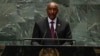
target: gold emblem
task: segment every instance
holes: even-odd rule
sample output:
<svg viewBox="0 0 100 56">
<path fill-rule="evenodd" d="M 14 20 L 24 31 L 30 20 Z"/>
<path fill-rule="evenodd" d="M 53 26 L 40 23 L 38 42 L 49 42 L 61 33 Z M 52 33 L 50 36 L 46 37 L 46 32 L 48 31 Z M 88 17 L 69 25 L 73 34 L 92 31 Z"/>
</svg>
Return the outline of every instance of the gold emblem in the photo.
<svg viewBox="0 0 100 56">
<path fill-rule="evenodd" d="M 55 48 L 42 48 L 40 51 L 39 56 L 59 56 L 59 53 L 57 49 Z"/>
</svg>

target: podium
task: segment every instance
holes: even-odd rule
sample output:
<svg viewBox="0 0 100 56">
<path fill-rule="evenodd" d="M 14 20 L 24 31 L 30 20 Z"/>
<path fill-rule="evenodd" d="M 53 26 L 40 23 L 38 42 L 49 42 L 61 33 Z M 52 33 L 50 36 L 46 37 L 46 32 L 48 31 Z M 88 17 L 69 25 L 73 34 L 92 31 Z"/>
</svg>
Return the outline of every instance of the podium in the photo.
<svg viewBox="0 0 100 56">
<path fill-rule="evenodd" d="M 69 42 L 70 41 L 75 43 L 73 45 L 43 45 L 33 46 L 35 45 L 24 46 L 24 42 L 27 40 L 51 40 L 53 39 L 46 38 L 25 38 L 23 39 L 18 39 L 18 41 L 22 41 L 23 43 L 23 45 L 21 46 L 6 46 L 1 56 L 50 56 L 50 55 L 54 56 L 52 55 L 57 56 L 96 56 L 95 52 L 94 51 L 93 47 L 78 46 L 75 45 L 76 43 L 75 44 L 76 41 L 72 39 L 54 39 L 55 40 L 59 41 L 57 40 L 61 41 L 60 40 L 62 41 L 65 40 Z"/>
<path fill-rule="evenodd" d="M 1 56 L 39 56 L 40 52 L 43 52 L 40 50 L 44 49 L 44 54 L 46 50 L 47 54 L 50 52 L 48 52 L 50 48 L 51 51 L 56 49 L 58 52 L 59 56 L 96 56 L 95 51 L 94 53 L 93 47 L 83 47 L 69 46 L 6 46 Z M 53 52 L 56 53 L 56 51 Z"/>
<path fill-rule="evenodd" d="M 6 46 L 4 50 L 3 51 L 2 55 L 0 56 L 48 56 L 52 55 L 53 56 L 53 55 L 60 56 L 96 56 L 95 51 L 94 53 L 94 48 L 92 47 L 78 46 L 76 46 L 74 42 L 74 45 L 44 45 L 32 46 L 33 45 L 27 46 L 22 45 L 24 46 Z M 23 45 L 24 43 L 24 41 L 29 40 L 52 40 L 50 39 L 44 38 L 46 39 L 34 38 L 35 39 L 31 38 L 26 38 L 24 39 L 20 39 L 17 41 L 21 40 L 19 41 L 23 41 Z M 75 40 L 69 39 L 71 40 L 67 39 L 53 39 L 56 40 L 61 40 L 61 41 L 65 40 L 70 41 L 74 41 L 75 42 Z"/>
</svg>

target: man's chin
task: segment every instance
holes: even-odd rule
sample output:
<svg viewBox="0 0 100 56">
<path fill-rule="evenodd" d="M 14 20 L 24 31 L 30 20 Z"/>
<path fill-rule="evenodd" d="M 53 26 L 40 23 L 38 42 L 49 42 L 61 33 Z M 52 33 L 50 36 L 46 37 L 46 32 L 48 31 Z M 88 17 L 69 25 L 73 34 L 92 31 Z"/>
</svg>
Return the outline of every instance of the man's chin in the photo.
<svg viewBox="0 0 100 56">
<path fill-rule="evenodd" d="M 56 18 L 54 17 L 50 17 L 51 20 L 54 20 Z"/>
</svg>

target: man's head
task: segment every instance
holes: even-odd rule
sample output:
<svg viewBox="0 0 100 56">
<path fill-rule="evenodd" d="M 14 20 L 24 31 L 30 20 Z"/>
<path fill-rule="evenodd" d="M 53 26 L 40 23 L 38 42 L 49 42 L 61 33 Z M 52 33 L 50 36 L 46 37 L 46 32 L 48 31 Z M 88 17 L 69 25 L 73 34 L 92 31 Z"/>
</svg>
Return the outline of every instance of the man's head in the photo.
<svg viewBox="0 0 100 56">
<path fill-rule="evenodd" d="M 48 3 L 46 10 L 49 18 L 52 20 L 54 20 L 58 12 L 58 7 L 57 3 L 53 2 L 49 2 L 51 3 Z"/>
</svg>

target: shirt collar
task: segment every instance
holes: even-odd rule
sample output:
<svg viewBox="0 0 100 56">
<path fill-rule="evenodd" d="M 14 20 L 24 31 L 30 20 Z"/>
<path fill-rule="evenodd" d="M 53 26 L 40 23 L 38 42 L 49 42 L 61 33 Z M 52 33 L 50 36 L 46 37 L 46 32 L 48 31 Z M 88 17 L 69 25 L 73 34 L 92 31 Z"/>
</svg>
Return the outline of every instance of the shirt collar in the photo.
<svg viewBox="0 0 100 56">
<path fill-rule="evenodd" d="M 57 16 L 53 21 L 55 24 L 57 20 Z M 48 22 L 50 23 L 52 20 L 48 17 Z"/>
</svg>

